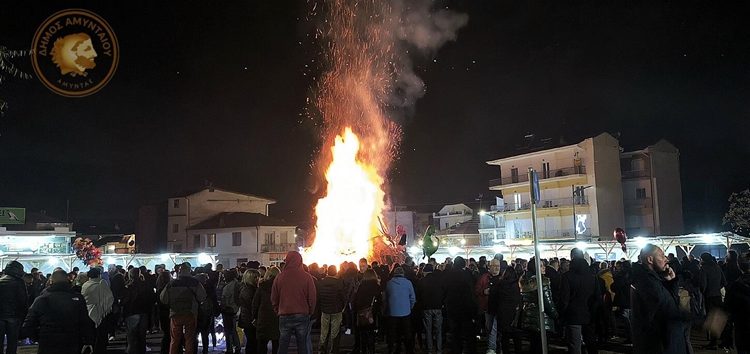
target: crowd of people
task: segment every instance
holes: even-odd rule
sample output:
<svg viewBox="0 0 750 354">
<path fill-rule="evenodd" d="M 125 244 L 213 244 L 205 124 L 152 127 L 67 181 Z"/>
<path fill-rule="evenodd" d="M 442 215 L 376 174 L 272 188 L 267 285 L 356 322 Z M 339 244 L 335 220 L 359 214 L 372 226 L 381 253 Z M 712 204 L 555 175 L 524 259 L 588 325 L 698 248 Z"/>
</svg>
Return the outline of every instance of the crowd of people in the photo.
<svg viewBox="0 0 750 354">
<path fill-rule="evenodd" d="M 458 257 L 439 263 L 433 258 L 418 265 L 410 257 L 400 264 L 381 264 L 362 259 L 356 264 L 347 262 L 337 265 L 304 264 L 299 252 L 290 252 L 279 266 L 264 266 L 254 260 L 226 270 L 221 264 L 192 267 L 186 262 L 170 269 L 160 264 L 152 271 L 143 267 L 94 267 L 86 272 L 58 269 L 45 276 L 33 267 L 28 274 L 16 260 L 7 264 L 0 279 L 0 336 L 4 341 L 5 353 L 16 354 L 18 341 L 27 338 L 38 344 L 38 353 L 104 353 L 118 331 L 126 332 L 127 354 L 147 353 L 146 335 L 150 332 L 162 332 L 161 353 L 207 353 L 212 343 L 216 348 L 217 332 L 224 334 L 227 353 L 287 353 L 293 336 L 298 353 L 339 353 L 342 336 L 354 336 L 353 353 L 374 354 L 377 343 L 385 342 L 388 353 L 476 353 L 478 338 L 486 342 L 486 354 L 542 352 L 541 329 L 543 325 L 550 342 L 562 343 L 572 353 L 597 353 L 600 346 L 615 342 L 632 346 L 633 353 L 692 353 L 691 329 L 707 328 L 708 348 L 736 348 L 739 353 L 750 353 L 750 323 L 746 319 L 750 310 L 750 274 L 747 257 L 730 250 L 725 259 L 718 260 L 708 253 L 679 259 L 650 244 L 640 250 L 638 261 L 595 261 L 582 249 L 572 249 L 569 258 L 542 259 L 538 275 L 535 258 L 506 260 L 500 253 L 488 260 Z M 319 340 L 313 343 L 312 327 L 320 328 Z M 536 284 L 542 284 L 541 305 Z"/>
</svg>

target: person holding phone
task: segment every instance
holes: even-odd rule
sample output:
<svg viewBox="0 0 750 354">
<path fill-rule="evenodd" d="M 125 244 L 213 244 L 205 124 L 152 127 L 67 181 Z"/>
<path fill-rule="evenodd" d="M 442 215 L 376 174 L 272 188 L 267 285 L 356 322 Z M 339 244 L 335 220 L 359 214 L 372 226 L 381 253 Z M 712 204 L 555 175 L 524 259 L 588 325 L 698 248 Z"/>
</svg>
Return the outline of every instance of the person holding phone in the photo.
<svg viewBox="0 0 750 354">
<path fill-rule="evenodd" d="M 680 308 L 678 293 L 678 281 L 674 270 L 669 266 L 667 258 L 661 248 L 652 244 L 647 244 L 641 249 L 638 263 L 633 265 L 632 274 L 631 296 L 632 312 L 633 353 L 693 353 L 689 338 L 691 313 L 687 310 Z"/>
</svg>

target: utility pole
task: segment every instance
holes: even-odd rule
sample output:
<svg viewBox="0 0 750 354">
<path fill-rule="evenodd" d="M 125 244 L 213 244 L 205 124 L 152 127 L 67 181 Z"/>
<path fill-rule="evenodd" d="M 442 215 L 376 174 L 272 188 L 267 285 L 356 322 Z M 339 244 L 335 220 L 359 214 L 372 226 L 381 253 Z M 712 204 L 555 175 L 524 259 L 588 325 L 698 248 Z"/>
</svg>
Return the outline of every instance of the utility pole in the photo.
<svg viewBox="0 0 750 354">
<path fill-rule="evenodd" d="M 548 354 L 546 331 L 544 319 L 544 309 L 543 286 L 541 270 L 541 262 L 539 248 L 539 242 L 537 233 L 536 214 L 536 205 L 540 198 L 540 194 L 538 178 L 536 171 L 529 167 L 528 172 L 530 192 L 532 224 L 533 239 L 535 259 L 535 264 L 537 291 L 537 296 L 539 315 L 540 330 L 542 353 L 544 354 Z"/>
</svg>

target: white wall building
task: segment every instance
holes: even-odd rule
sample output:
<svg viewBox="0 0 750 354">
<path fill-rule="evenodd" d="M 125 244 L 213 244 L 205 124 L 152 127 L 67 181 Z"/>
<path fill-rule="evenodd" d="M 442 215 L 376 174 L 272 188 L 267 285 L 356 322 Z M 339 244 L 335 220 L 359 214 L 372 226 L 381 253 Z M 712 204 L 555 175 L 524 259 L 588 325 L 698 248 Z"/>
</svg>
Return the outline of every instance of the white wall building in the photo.
<svg viewBox="0 0 750 354">
<path fill-rule="evenodd" d="M 538 171 L 541 193 L 537 216 L 538 235 L 543 239 L 567 239 L 579 237 L 583 238 L 611 234 L 611 230 L 624 224 L 621 180 L 619 164 L 619 142 L 613 137 L 605 133 L 576 144 L 489 161 L 486 163 L 500 167 L 500 178 L 490 181 L 490 190 L 502 191 L 503 204 L 496 206 L 496 210 L 491 210 L 489 214 L 497 219 L 497 226 L 492 230 L 482 229 L 481 234 L 505 235 L 505 238 L 530 238 L 532 234 L 528 174 L 529 166 Z M 573 190 L 579 187 L 581 195 L 574 199 Z"/>
<path fill-rule="evenodd" d="M 217 263 L 221 263 L 226 267 L 234 267 L 242 263 L 254 260 L 259 261 L 263 264 L 277 264 L 282 261 L 288 251 L 298 250 L 295 240 L 295 233 L 296 227 L 282 220 L 274 218 L 258 213 L 232 212 L 224 212 L 216 215 L 195 225 L 188 228 L 190 248 L 194 252 L 203 252 L 217 254 Z"/>
<path fill-rule="evenodd" d="M 532 167 L 538 172 L 541 198 L 537 208 L 537 222 L 538 234 L 541 240 L 592 239 L 612 239 L 613 230 L 618 227 L 629 229 L 631 236 L 662 234 L 676 234 L 682 231 L 681 191 L 679 177 L 678 150 L 664 140 L 643 150 L 623 154 L 617 140 L 606 132 L 575 144 L 488 161 L 488 165 L 499 166 L 501 177 L 490 181 L 490 190 L 500 191 L 503 195 L 494 206 L 480 217 L 480 231 L 483 244 L 489 245 L 507 239 L 524 239 L 532 237 L 528 173 L 528 168 Z"/>
<path fill-rule="evenodd" d="M 433 213 L 433 220 L 436 225 L 438 230 L 444 230 L 455 226 L 472 219 L 473 217 L 473 210 L 464 204 L 452 204 L 443 206 L 437 213 Z"/>
<path fill-rule="evenodd" d="M 168 249 L 172 252 L 188 252 L 193 251 L 187 230 L 193 226 L 223 212 L 233 212 L 256 213 L 268 216 L 268 206 L 275 203 L 274 200 L 257 196 L 229 191 L 212 187 L 207 187 L 199 191 L 168 199 L 168 222 L 167 239 Z"/>
<path fill-rule="evenodd" d="M 683 233 L 681 186 L 679 170 L 679 150 L 665 140 L 661 140 L 655 144 L 638 151 L 621 153 L 621 170 L 623 178 L 623 192 L 625 212 L 625 230 L 630 236 L 670 235 L 678 235 Z"/>
</svg>

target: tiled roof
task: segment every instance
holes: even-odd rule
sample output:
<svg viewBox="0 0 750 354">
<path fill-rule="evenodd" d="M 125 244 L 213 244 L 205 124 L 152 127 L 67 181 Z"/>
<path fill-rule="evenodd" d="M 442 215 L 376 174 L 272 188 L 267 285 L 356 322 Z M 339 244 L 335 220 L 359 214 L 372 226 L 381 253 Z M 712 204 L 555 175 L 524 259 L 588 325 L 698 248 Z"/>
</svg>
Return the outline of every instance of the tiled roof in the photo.
<svg viewBox="0 0 750 354">
<path fill-rule="evenodd" d="M 257 226 L 297 226 L 280 219 L 271 217 L 258 213 L 236 212 L 223 212 L 212 217 L 189 228 L 189 230 L 219 229 L 226 228 L 256 227 Z"/>
</svg>

